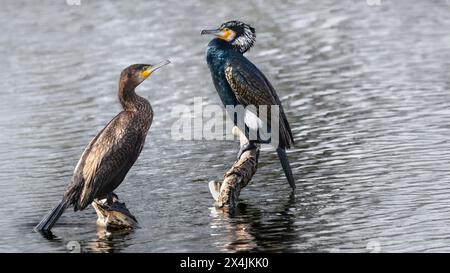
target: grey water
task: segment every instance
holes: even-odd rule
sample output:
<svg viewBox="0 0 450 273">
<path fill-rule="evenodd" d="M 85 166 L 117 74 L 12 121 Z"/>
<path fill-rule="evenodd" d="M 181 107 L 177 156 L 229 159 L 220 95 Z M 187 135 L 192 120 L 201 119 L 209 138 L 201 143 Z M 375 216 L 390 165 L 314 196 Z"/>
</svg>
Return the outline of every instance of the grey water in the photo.
<svg viewBox="0 0 450 273">
<path fill-rule="evenodd" d="M 2 1 L 0 11 L 0 252 L 229 252 L 252 251 L 288 252 L 450 252 L 450 2 L 445 0 L 425 1 L 361 0 L 333 1 L 274 1 L 260 0 L 238 1 L 96 1 L 80 0 L 80 5 L 68 5 L 78 1 Z M 209 37 L 199 36 L 202 29 L 215 27 L 232 18 L 253 24 L 257 32 L 256 45 L 246 54 L 268 77 L 278 92 L 294 134 L 296 146 L 288 153 L 298 186 L 295 195 L 291 193 L 274 151 L 262 150 L 258 170 L 252 181 L 242 192 L 238 209 L 234 217 L 216 210 L 208 188 L 208 181 L 221 178 L 235 158 L 239 145 L 233 141 L 179 140 L 171 139 L 171 127 L 176 119 L 170 114 L 175 105 L 191 105 L 199 96 L 205 105 L 220 105 L 204 56 Z M 54 239 L 46 239 L 31 230 L 50 208 L 58 203 L 84 147 L 101 128 L 121 110 L 116 95 L 119 72 L 131 63 L 155 63 L 168 57 L 173 63 L 156 72 L 138 88 L 138 93 L 150 100 L 156 114 L 142 154 L 116 193 L 138 219 L 141 228 L 125 234 L 108 234 L 95 226 L 96 215 L 92 207 L 80 212 L 67 211 L 53 229 Z"/>
</svg>

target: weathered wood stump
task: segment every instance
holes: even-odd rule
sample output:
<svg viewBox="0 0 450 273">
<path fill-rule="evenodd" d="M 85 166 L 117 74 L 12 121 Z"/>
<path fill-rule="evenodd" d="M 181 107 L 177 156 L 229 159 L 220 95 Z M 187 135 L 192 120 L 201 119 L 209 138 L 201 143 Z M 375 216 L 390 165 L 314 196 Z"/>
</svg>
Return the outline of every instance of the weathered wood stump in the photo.
<svg viewBox="0 0 450 273">
<path fill-rule="evenodd" d="M 125 206 L 125 203 L 119 202 L 117 195 L 113 194 L 114 196 L 112 205 L 107 203 L 106 199 L 99 200 L 95 200 L 92 204 L 96 212 L 98 217 L 97 221 L 97 225 L 104 228 L 109 231 L 128 230 L 138 226 L 137 220 L 136 219 Z"/>
<path fill-rule="evenodd" d="M 248 184 L 255 173 L 256 173 L 259 155 L 259 146 L 243 153 L 240 157 L 224 175 L 224 181 L 209 181 L 209 187 L 210 191 L 215 201 L 215 206 L 219 208 L 227 207 L 229 209 L 234 210 L 236 207 L 238 198 L 242 189 Z M 240 146 L 248 142 L 246 136 L 235 126 L 232 131 L 235 136 L 239 136 L 240 140 Z"/>
</svg>

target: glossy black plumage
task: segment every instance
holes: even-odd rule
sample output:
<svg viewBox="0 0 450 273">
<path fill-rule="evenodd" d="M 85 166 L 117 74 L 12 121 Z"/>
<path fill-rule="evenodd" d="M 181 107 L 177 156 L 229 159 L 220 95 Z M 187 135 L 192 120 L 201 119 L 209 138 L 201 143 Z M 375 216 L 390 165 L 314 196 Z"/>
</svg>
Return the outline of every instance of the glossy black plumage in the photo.
<svg viewBox="0 0 450 273">
<path fill-rule="evenodd" d="M 268 109 L 267 117 L 270 117 L 271 113 L 271 105 L 279 105 L 279 113 L 280 117 L 279 128 L 280 135 L 278 147 L 281 148 L 290 148 L 293 141 L 292 133 L 287 119 L 280 101 L 274 89 L 262 72 L 247 59 L 243 56 L 238 56 L 234 55 L 228 59 L 225 65 L 225 76 L 238 102 L 244 106 L 251 105 L 258 107 L 262 105 L 267 105 Z M 262 120 L 271 128 L 271 119 L 269 118 Z"/>
<path fill-rule="evenodd" d="M 149 102 L 135 93 L 135 88 L 157 68 L 150 65 L 132 65 L 124 70 L 120 76 L 118 97 L 123 108 L 121 112 L 108 123 L 106 127 L 99 132 L 86 147 L 75 169 L 72 177 L 61 202 L 35 227 L 36 231 L 49 231 L 67 207 L 73 205 L 75 211 L 84 209 L 95 199 L 107 198 L 120 185 L 142 150 L 147 133 L 151 125 L 153 117 L 153 112 Z"/>
<path fill-rule="evenodd" d="M 277 147 L 277 152 L 285 174 L 291 187 L 295 189 L 295 183 L 285 150 L 291 147 L 294 141 L 290 126 L 285 114 L 280 100 L 274 88 L 261 71 L 243 55 L 247 51 L 252 47 L 255 40 L 255 32 L 253 28 L 248 25 L 238 21 L 231 21 L 223 24 L 218 29 L 202 31 L 202 34 L 212 34 L 216 36 L 208 45 L 206 53 L 207 62 L 210 69 L 213 82 L 220 97 L 224 105 L 243 106 L 253 105 L 257 107 L 266 105 L 268 109 L 267 119 L 263 120 L 270 130 L 272 126 L 270 118 L 271 105 L 278 105 L 279 109 L 279 118 L 278 122 L 279 134 L 279 141 Z M 236 119 L 236 115 L 233 115 L 234 124 L 239 126 L 245 123 Z M 248 133 L 248 127 L 239 129 Z"/>
</svg>

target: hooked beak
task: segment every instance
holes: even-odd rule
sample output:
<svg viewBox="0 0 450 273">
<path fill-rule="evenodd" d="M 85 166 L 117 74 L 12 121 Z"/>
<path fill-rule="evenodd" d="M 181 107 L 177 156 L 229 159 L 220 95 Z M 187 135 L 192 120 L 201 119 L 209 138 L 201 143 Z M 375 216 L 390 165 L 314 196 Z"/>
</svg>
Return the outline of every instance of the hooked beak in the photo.
<svg viewBox="0 0 450 273">
<path fill-rule="evenodd" d="M 170 62 L 168 59 L 157 64 L 152 66 L 148 66 L 142 73 L 142 75 L 145 79 L 146 78 L 152 74 L 153 72 L 162 67 L 168 64 L 170 64 Z"/>
<path fill-rule="evenodd" d="M 201 35 L 208 35 L 206 34 L 218 36 L 220 33 L 221 32 L 220 29 L 205 29 L 207 30 L 202 30 L 201 33 Z"/>
</svg>

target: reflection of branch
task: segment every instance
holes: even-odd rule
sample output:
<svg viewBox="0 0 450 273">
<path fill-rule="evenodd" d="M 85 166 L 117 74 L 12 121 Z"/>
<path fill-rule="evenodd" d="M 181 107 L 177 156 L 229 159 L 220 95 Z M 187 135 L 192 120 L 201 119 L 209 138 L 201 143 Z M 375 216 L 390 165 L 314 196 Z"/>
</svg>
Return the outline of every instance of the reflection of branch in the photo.
<svg viewBox="0 0 450 273">
<path fill-rule="evenodd" d="M 222 182 L 214 181 L 209 182 L 209 187 L 212 195 L 216 202 L 216 206 L 221 208 L 227 206 L 231 209 L 235 208 L 241 189 L 245 187 L 250 181 L 253 176 L 256 172 L 259 155 L 259 148 L 257 147 L 243 153 L 240 157 L 224 175 L 224 179 Z M 248 142 L 248 141 L 244 134 L 235 126 L 233 129 L 233 134 L 240 137 L 240 146 Z"/>
<path fill-rule="evenodd" d="M 224 251 L 245 252 L 252 251 L 287 252 L 292 251 L 296 247 L 293 245 L 299 242 L 297 231 L 295 228 L 296 215 L 295 208 L 296 201 L 294 192 L 290 192 L 289 197 L 282 198 L 280 200 L 280 207 L 273 208 L 270 214 L 264 213 L 260 206 L 253 206 L 244 201 L 240 202 L 235 211 L 232 215 L 224 213 L 224 209 L 220 208 L 213 210 L 213 217 L 210 225 L 213 231 L 210 235 L 215 236 L 215 245 L 220 249 Z M 307 239 L 299 239 L 302 243 Z M 281 201 L 281 200 L 286 199 L 283 203 Z"/>
<path fill-rule="evenodd" d="M 111 205 L 107 203 L 106 199 L 100 200 L 95 200 L 92 205 L 96 211 L 98 217 L 97 221 L 97 225 L 106 229 L 107 230 L 126 230 L 131 229 L 137 225 L 137 220 L 130 212 L 126 207 L 124 203 L 119 202 L 117 195 L 113 194 L 114 195 L 112 204 Z"/>
</svg>

